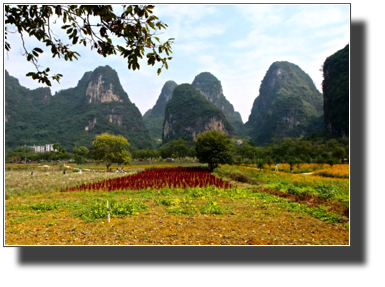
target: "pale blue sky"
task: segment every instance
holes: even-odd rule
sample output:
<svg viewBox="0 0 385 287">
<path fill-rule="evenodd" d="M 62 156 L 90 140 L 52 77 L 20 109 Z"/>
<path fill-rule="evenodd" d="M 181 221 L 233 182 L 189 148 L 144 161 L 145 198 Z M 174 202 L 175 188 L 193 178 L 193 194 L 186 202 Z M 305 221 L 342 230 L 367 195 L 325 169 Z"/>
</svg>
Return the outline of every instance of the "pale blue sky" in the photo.
<svg viewBox="0 0 385 287">
<path fill-rule="evenodd" d="M 177 84 L 193 82 L 195 76 L 204 71 L 211 72 L 221 81 L 225 97 L 232 103 L 236 111 L 240 112 L 244 123 L 248 120 L 254 100 L 258 96 L 260 84 L 269 66 L 276 61 L 288 61 L 297 65 L 310 75 L 316 86 L 321 92 L 322 74 L 319 70 L 327 57 L 339 50 L 349 43 L 350 33 L 350 6 L 330 4 L 318 5 L 269 5 L 261 4 L 239 5 L 156 5 L 153 13 L 169 26 L 161 38 L 175 38 L 172 59 L 169 63 L 169 70 L 164 69 L 159 77 L 156 73 L 158 66 L 148 67 L 143 59 L 140 71 L 129 71 L 125 60 L 117 56 L 104 58 L 88 48 L 76 45 L 75 50 L 82 54 L 78 61 L 68 62 L 51 57 L 48 52 L 43 54 L 40 63 L 42 67 L 50 67 L 52 72 L 64 74 L 60 84 L 53 82 L 52 93 L 59 90 L 74 87 L 86 71 L 91 71 L 102 65 L 109 65 L 117 71 L 123 88 L 143 114 L 154 105 L 165 82 L 173 79 Z M 43 85 L 24 76 L 27 72 L 34 71 L 34 67 L 25 61 L 20 51 L 20 40 L 14 35 L 9 35 L 12 50 L 5 54 L 5 67 L 11 75 L 17 77 L 22 85 L 32 89 Z M 41 44 L 28 40 L 28 47 L 45 47 Z M 113 6 L 119 8 L 119 4 Z"/>
</svg>

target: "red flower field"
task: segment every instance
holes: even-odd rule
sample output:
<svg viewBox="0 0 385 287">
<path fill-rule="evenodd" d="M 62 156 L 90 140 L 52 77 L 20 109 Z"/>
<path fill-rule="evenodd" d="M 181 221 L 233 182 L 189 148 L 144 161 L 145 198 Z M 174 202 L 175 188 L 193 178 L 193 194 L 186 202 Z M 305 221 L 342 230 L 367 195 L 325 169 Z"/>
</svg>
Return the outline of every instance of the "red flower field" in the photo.
<svg viewBox="0 0 385 287">
<path fill-rule="evenodd" d="M 166 168 L 148 169 L 143 172 L 137 174 L 110 179 L 106 179 L 95 183 L 83 184 L 73 187 L 67 187 L 62 189 L 63 192 L 70 191 L 81 191 L 85 190 L 94 191 L 134 190 L 146 189 L 177 188 L 198 187 L 215 186 L 219 188 L 230 188 L 233 186 L 219 178 L 217 178 L 208 172 L 199 167 L 174 167 L 172 168 Z"/>
</svg>

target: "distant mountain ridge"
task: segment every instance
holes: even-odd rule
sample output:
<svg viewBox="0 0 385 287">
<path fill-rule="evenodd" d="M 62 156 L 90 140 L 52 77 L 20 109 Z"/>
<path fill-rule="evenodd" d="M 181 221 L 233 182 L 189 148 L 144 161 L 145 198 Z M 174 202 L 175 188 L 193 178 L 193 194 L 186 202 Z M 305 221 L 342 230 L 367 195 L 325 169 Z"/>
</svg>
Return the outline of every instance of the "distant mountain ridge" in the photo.
<svg viewBox="0 0 385 287">
<path fill-rule="evenodd" d="M 63 147 L 69 150 L 76 146 L 85 146 L 90 148 L 96 135 L 105 132 L 124 136 L 131 145 L 139 148 L 152 147 L 152 143 L 148 131 L 143 123 L 141 114 L 137 107 L 130 101 L 127 94 L 122 88 L 116 71 L 107 66 L 97 68 L 91 72 L 86 72 L 75 87 L 59 91 L 53 97 L 49 88 L 40 88 L 32 91 L 21 86 L 16 78 L 12 77 L 6 72 L 5 80 L 6 114 L 6 146 L 15 147 L 23 144 L 30 145 L 39 145 L 58 142 Z"/>
<path fill-rule="evenodd" d="M 221 83 L 215 76 L 208 72 L 203 72 L 196 76 L 192 82 L 192 86 L 209 101 L 213 103 L 217 108 L 221 110 L 227 119 L 229 124 L 233 126 L 234 134 L 240 136 L 244 135 L 242 119 L 239 112 L 234 111 L 233 105 L 227 100 L 223 94 L 223 91 Z M 143 120 L 147 128 L 150 132 L 151 137 L 160 142 L 159 139 L 162 138 L 165 107 L 167 103 L 172 97 L 172 93 L 177 85 L 173 80 L 166 82 L 156 103 L 153 108 L 147 111 L 143 116 Z M 180 107 L 184 109 L 188 107 Z"/>
<path fill-rule="evenodd" d="M 323 96 L 316 88 L 311 78 L 297 65 L 284 61 L 274 62 L 268 69 L 260 87 L 259 94 L 254 101 L 248 121 L 244 125 L 239 114 L 224 96 L 220 81 L 209 72 L 199 73 L 191 84 L 178 85 L 173 81 L 166 81 L 156 103 L 143 117 L 137 107 L 130 100 L 120 83 L 117 73 L 109 66 L 99 67 L 92 71 L 86 72 L 75 87 L 59 91 L 52 96 L 50 88 L 40 88 L 31 90 L 20 85 L 18 80 L 5 71 L 5 144 L 8 149 L 23 145 L 43 145 L 57 142 L 70 151 L 73 147 L 83 145 L 91 148 L 95 135 L 105 132 L 122 135 L 127 138 L 131 145 L 141 149 L 154 147 L 154 142 L 166 144 L 174 139 L 183 138 L 191 145 L 199 134 L 207 130 L 214 129 L 221 131 L 233 137 L 249 138 L 259 146 L 263 146 L 274 138 L 281 140 L 286 137 L 296 138 L 320 131 L 324 128 L 340 136 L 349 135 L 349 45 L 327 58 L 324 64 Z"/>
</svg>

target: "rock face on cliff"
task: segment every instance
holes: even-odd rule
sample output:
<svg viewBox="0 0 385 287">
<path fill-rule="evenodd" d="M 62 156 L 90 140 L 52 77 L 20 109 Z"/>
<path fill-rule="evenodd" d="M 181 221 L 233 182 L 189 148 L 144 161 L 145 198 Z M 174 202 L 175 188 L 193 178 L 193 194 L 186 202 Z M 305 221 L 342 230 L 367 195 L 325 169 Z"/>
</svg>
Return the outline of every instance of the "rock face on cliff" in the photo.
<svg viewBox="0 0 385 287">
<path fill-rule="evenodd" d="M 174 90 L 177 85 L 174 81 L 167 81 L 164 85 L 157 101 L 153 108 L 147 111 L 143 116 L 143 121 L 146 127 L 149 131 L 151 137 L 157 141 L 161 141 L 162 137 L 163 130 L 164 114 L 166 106 L 168 102 L 171 98 Z"/>
<path fill-rule="evenodd" d="M 213 103 L 223 112 L 230 123 L 234 126 L 236 135 L 240 135 L 243 124 L 242 119 L 239 112 L 234 111 L 234 107 L 224 96 L 222 87 L 221 83 L 215 76 L 208 72 L 203 72 L 196 76 L 192 84 L 206 99 Z"/>
<path fill-rule="evenodd" d="M 324 79 L 322 84 L 324 100 L 324 128 L 328 131 L 334 133 L 339 136 L 349 136 L 349 44 L 337 52 L 326 59 L 323 66 L 323 73 Z"/>
<path fill-rule="evenodd" d="M 92 72 L 86 72 L 76 87 L 60 91 L 52 97 L 49 88 L 38 89 L 31 91 L 21 86 L 16 79 L 7 74 L 5 79 L 6 93 L 6 145 L 10 147 L 19 146 L 23 144 L 30 145 L 39 145 L 58 142 L 63 147 L 71 151 L 74 146 L 85 146 L 91 148 L 96 135 L 106 132 L 124 136 L 132 146 L 143 148 L 152 146 L 152 142 L 142 120 L 141 114 L 137 107 L 129 100 L 128 96 L 121 86 L 117 73 L 110 66 L 99 67 Z M 29 106 L 29 102 L 34 103 Z"/>
<path fill-rule="evenodd" d="M 179 138 L 186 140 L 191 146 L 199 134 L 209 130 L 217 130 L 227 134 L 231 137 L 234 136 L 234 129 L 227 119 L 223 112 L 207 99 L 190 84 L 182 84 L 175 88 L 172 97 L 167 104 L 165 111 L 165 115 L 163 129 L 163 142 L 166 143 Z"/>
<path fill-rule="evenodd" d="M 286 137 L 298 137 L 302 135 L 308 135 L 322 130 L 323 101 L 322 95 L 316 88 L 311 78 L 295 64 L 284 61 L 285 62 L 274 62 L 268 70 L 261 84 L 259 96 L 255 99 L 251 113 L 245 127 L 248 131 L 251 138 L 257 145 L 262 146 L 267 143 L 273 138 L 280 140 Z"/>
</svg>

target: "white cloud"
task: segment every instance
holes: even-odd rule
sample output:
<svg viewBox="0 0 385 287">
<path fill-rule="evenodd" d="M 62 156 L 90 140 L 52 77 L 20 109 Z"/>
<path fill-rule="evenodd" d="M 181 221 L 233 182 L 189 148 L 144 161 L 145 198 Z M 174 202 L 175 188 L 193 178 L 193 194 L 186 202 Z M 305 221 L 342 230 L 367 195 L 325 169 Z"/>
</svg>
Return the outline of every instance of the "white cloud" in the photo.
<svg viewBox="0 0 385 287">
<path fill-rule="evenodd" d="M 340 37 L 342 38 L 337 38 L 329 41 L 322 44 L 322 47 L 328 48 L 332 48 L 332 49 L 336 47 L 344 47 L 347 43 L 348 40 L 349 42 L 349 38 L 347 37 Z"/>
<path fill-rule="evenodd" d="M 318 30 L 314 33 L 309 36 L 312 38 L 319 38 L 328 37 L 328 38 L 332 37 L 341 36 L 345 37 L 349 35 L 350 29 L 350 23 L 348 22 L 339 26 L 335 26 L 327 28 L 320 30 Z"/>
<path fill-rule="evenodd" d="M 175 21 L 179 22 L 183 21 L 191 24 L 201 20 L 208 15 L 213 14 L 217 12 L 216 6 L 208 5 L 191 5 L 175 4 L 173 5 L 156 5 L 154 9 L 154 14 L 158 16 L 160 20 L 161 19 L 167 17 L 172 18 L 175 24 Z"/>
<path fill-rule="evenodd" d="M 253 5 L 239 5 L 235 6 L 242 18 L 252 23 L 253 25 L 253 29 L 258 29 L 262 30 L 268 27 L 281 24 L 283 20 L 283 14 L 282 14 L 284 6 L 280 5 L 273 5 L 255 4 Z"/>
<path fill-rule="evenodd" d="M 236 48 L 242 48 L 254 46 L 257 46 L 260 39 L 264 37 L 264 35 L 258 30 L 252 30 L 247 36 L 245 39 L 238 40 L 231 43 L 230 45 Z"/>
<path fill-rule="evenodd" d="M 200 24 L 199 26 L 189 27 L 191 28 L 187 31 L 185 32 L 188 34 L 194 31 L 196 36 L 200 37 L 201 38 L 207 38 L 216 35 L 220 35 L 224 33 L 225 32 L 225 28 L 223 24 L 219 23 L 217 24 Z"/>
<path fill-rule="evenodd" d="M 201 41 L 197 41 L 185 43 L 181 43 L 181 44 L 176 41 L 172 49 L 174 54 L 178 53 L 179 52 L 188 54 L 193 53 L 197 53 L 205 50 L 213 46 L 212 45 L 212 44 L 205 42 Z"/>
<path fill-rule="evenodd" d="M 196 71 L 199 73 L 207 71 L 213 74 L 218 78 L 220 78 L 224 80 L 235 79 L 238 77 L 240 70 L 238 67 L 234 66 L 231 62 L 229 63 L 224 61 L 219 57 L 215 55 L 211 55 L 205 54 L 207 55 L 201 55 L 197 56 L 196 60 L 200 63 L 200 67 L 199 71 Z"/>
<path fill-rule="evenodd" d="M 349 19 L 349 14 L 345 13 L 338 5 L 302 5 L 298 6 L 300 11 L 296 13 L 286 21 L 285 25 L 296 26 L 307 29 L 310 28 L 319 28 L 319 27 L 338 23 L 345 22 Z"/>
</svg>

